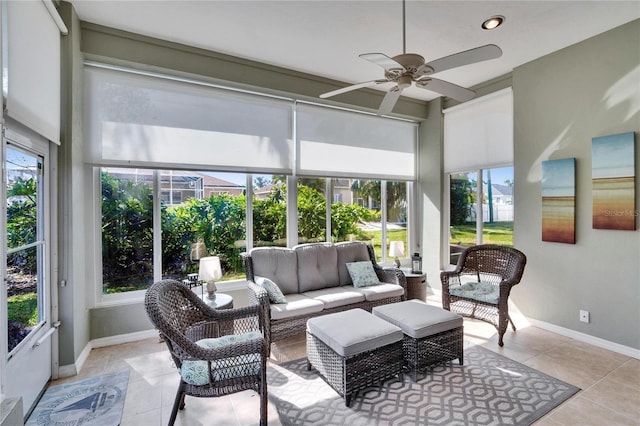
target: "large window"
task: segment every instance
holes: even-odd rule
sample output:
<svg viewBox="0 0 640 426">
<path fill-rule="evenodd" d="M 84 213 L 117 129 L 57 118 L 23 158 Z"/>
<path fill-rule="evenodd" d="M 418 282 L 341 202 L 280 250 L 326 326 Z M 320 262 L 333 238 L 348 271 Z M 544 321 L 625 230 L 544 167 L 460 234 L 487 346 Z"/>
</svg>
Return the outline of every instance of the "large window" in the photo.
<svg viewBox="0 0 640 426">
<path fill-rule="evenodd" d="M 456 263 L 460 252 L 467 246 L 484 243 L 492 243 L 513 245 L 513 187 L 514 177 L 512 164 L 513 160 L 513 102 L 511 89 L 507 88 L 448 109 L 444 110 L 444 156 L 445 182 L 449 183 L 448 193 L 450 214 L 449 219 L 449 263 Z"/>
<path fill-rule="evenodd" d="M 244 277 L 240 252 L 261 246 L 289 246 L 307 242 L 364 239 L 371 241 L 380 259 L 385 260 L 390 240 L 401 239 L 408 247 L 406 182 L 416 178 L 417 125 L 411 122 L 315 105 L 289 99 L 219 87 L 205 82 L 90 64 L 86 68 L 86 162 L 99 170 L 102 187 L 102 294 L 142 290 L 161 278 L 183 278 L 199 268 L 193 250 L 220 256 L 225 280 Z"/>
<path fill-rule="evenodd" d="M 503 167 L 503 168 L 483 169 L 475 171 L 453 173 L 449 174 L 449 222 L 450 226 L 449 239 L 450 256 L 449 262 L 455 265 L 461 251 L 466 247 L 477 244 L 486 244 L 490 243 L 513 246 L 513 217 L 514 213 L 513 190 L 513 167 Z M 483 176 L 479 185 L 478 176 Z"/>
<path fill-rule="evenodd" d="M 245 223 L 246 197 L 243 185 L 235 182 L 245 179 L 244 175 L 187 171 L 158 171 L 116 168 L 102 168 L 100 177 L 102 190 L 102 277 L 104 294 L 143 290 L 160 278 L 184 279 L 189 273 L 197 272 L 199 258 L 208 254 L 220 256 L 224 275 L 222 280 L 235 279 L 243 275 L 240 253 L 245 248 L 246 230 Z M 160 242 L 160 265 L 155 261 L 156 239 Z M 158 187 L 161 194 L 160 203 L 154 203 L 154 187 Z M 193 252 L 199 243 L 203 244 L 196 256 Z M 161 222 L 154 220 L 157 211 Z M 195 188 L 190 187 L 190 182 L 196 182 Z M 155 270 L 160 270 L 160 276 L 156 276 Z M 217 191 L 224 186 L 226 191 Z"/>
</svg>

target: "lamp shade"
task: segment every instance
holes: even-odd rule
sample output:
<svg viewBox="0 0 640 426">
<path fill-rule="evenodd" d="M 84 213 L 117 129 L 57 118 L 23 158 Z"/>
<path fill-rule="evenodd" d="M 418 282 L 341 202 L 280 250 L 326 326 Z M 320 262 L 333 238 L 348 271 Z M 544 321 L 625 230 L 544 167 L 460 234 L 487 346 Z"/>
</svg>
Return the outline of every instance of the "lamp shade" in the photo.
<svg viewBox="0 0 640 426">
<path fill-rule="evenodd" d="M 213 281 L 220 279 L 222 275 L 220 260 L 219 256 L 210 256 L 206 257 L 200 258 L 199 263 L 199 280 L 204 282 Z"/>
<path fill-rule="evenodd" d="M 404 257 L 405 255 L 404 249 L 404 245 L 403 241 L 391 241 L 389 251 L 389 256 L 396 257 Z"/>
</svg>

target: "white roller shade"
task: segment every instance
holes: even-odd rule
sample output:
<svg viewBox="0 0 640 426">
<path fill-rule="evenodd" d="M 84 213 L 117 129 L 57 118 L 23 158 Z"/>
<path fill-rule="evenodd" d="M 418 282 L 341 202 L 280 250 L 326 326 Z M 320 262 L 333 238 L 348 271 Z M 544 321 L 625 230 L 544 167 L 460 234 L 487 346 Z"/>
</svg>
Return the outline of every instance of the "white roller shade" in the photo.
<svg viewBox="0 0 640 426">
<path fill-rule="evenodd" d="M 289 101 L 214 88 L 205 85 L 88 66 L 85 70 L 86 118 L 87 143 L 86 160 L 91 164 L 148 167 L 192 168 L 288 174 L 292 172 L 292 103 Z"/>
<path fill-rule="evenodd" d="M 444 166 L 445 172 L 456 172 L 504 166 L 513 164 L 513 106 L 512 89 L 508 88 L 448 109 L 444 111 Z"/>
<path fill-rule="evenodd" d="M 60 134 L 60 30 L 44 3 L 40 1 L 6 1 L 7 20 L 6 43 L 7 52 L 6 75 L 7 79 L 6 94 L 7 115 L 52 141 L 59 144 Z"/>
<path fill-rule="evenodd" d="M 298 171 L 299 175 L 373 178 L 392 180 L 414 180 L 416 173 L 417 124 L 408 122 L 313 105 L 298 104 L 296 110 L 296 135 L 298 146 Z"/>
</svg>

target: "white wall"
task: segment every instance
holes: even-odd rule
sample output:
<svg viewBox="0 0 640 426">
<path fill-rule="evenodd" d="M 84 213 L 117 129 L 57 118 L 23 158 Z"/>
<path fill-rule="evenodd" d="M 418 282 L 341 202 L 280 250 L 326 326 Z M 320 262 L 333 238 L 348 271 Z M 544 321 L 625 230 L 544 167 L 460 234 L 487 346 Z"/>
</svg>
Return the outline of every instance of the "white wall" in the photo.
<svg viewBox="0 0 640 426">
<path fill-rule="evenodd" d="M 512 291 L 512 300 L 527 317 L 583 333 L 633 348 L 640 348 L 640 231 L 592 230 L 591 161 L 591 141 L 593 137 L 635 131 L 636 145 L 636 193 L 640 193 L 639 176 L 640 155 L 638 132 L 640 128 L 640 19 L 630 23 L 517 68 L 513 73 L 515 137 L 515 225 L 514 236 L 515 246 L 527 254 L 528 262 L 522 282 Z M 549 243 L 541 241 L 541 160 L 576 157 L 576 244 Z M 591 311 L 591 323 L 579 323 L 579 309 Z M 636 209 L 640 198 L 636 196 Z"/>
</svg>

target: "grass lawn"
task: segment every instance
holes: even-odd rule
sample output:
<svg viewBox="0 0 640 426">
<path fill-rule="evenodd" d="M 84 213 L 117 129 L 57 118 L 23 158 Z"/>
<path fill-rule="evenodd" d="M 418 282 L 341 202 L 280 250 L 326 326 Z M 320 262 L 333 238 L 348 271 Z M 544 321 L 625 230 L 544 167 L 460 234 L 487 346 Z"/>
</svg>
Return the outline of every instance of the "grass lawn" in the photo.
<svg viewBox="0 0 640 426">
<path fill-rule="evenodd" d="M 484 223 L 483 228 L 483 243 L 488 244 L 497 244 L 513 246 L 513 222 L 495 222 L 491 223 Z M 475 223 L 467 223 L 469 224 L 451 226 L 451 244 L 466 246 L 476 245 L 476 227 Z"/>
<path fill-rule="evenodd" d="M 368 241 L 372 244 L 377 260 L 380 261 L 382 254 L 382 241 L 381 239 L 382 231 L 375 230 L 377 231 L 365 231 L 364 233 Z M 388 230 L 386 235 L 387 239 L 387 243 L 386 245 L 388 250 L 390 240 L 391 241 L 402 241 L 406 243 L 407 239 L 407 229 L 401 229 L 397 230 Z M 405 256 L 406 258 L 410 257 L 410 253 L 407 250 L 406 244 L 405 247 Z"/>
</svg>

